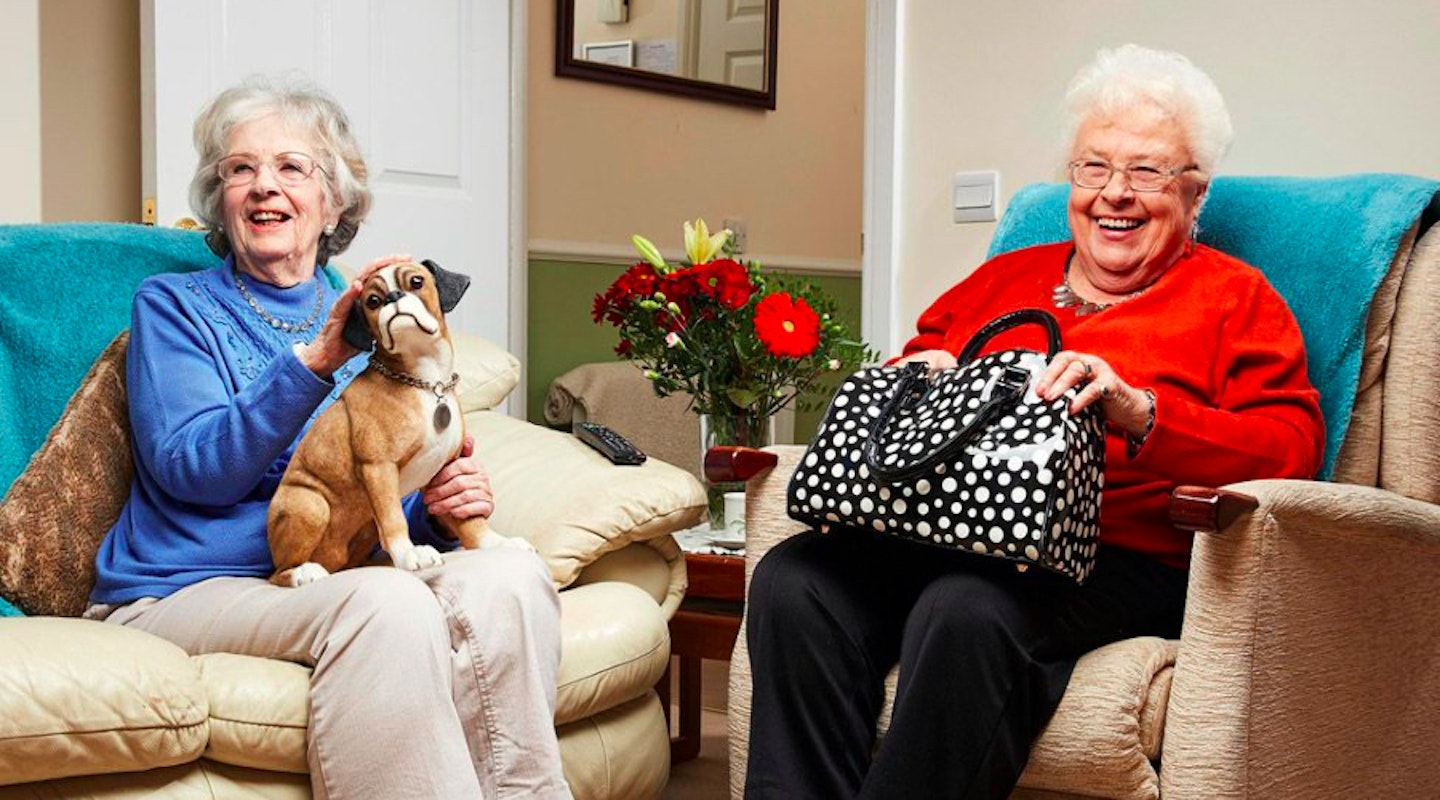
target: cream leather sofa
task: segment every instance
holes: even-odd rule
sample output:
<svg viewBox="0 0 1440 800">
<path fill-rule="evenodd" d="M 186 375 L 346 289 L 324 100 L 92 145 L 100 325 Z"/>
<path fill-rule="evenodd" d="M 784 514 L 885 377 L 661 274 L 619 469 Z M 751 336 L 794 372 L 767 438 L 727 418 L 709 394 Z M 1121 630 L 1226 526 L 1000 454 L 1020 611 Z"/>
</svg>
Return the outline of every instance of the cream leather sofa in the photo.
<svg viewBox="0 0 1440 800">
<path fill-rule="evenodd" d="M 142 632 L 70 617 L 83 608 L 95 547 L 117 511 L 130 475 L 123 396 L 123 333 L 100 357 L 43 447 L 0 504 L 0 592 L 26 610 L 51 615 L 0 620 L 0 798 L 309 798 L 305 755 L 309 669 L 297 664 L 229 654 L 190 657 L 178 647 Z M 566 776 L 578 800 L 641 800 L 658 796 L 669 775 L 669 738 L 654 687 L 670 659 L 667 622 L 685 591 L 684 559 L 669 534 L 702 520 L 706 495 L 691 474 L 654 459 L 639 467 L 615 467 L 572 437 L 491 411 L 518 382 L 519 362 L 492 344 L 462 335 L 459 339 L 462 407 L 497 494 L 496 529 L 529 539 L 546 559 L 561 593 L 563 638 L 556 721 Z M 69 539 L 59 560 L 30 534 L 47 526 L 46 514 L 64 517 L 58 531 Z M 37 563 L 53 567 L 37 575 Z"/>
</svg>

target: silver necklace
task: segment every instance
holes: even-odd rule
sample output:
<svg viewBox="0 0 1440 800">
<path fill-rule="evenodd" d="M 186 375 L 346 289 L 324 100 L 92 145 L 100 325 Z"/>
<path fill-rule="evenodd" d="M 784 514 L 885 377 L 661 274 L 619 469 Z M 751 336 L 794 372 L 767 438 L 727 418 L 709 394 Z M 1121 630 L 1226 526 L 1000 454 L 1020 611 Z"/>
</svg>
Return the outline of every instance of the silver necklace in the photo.
<svg viewBox="0 0 1440 800">
<path fill-rule="evenodd" d="M 430 391 L 435 395 L 437 404 L 432 421 L 437 431 L 443 431 L 451 422 L 451 412 L 444 399 L 457 386 L 459 379 L 458 373 L 453 373 L 448 381 L 426 381 L 408 373 L 400 372 L 389 368 L 374 355 L 369 358 L 369 365 L 386 378 L 420 389 Z"/>
<path fill-rule="evenodd" d="M 1073 257 L 1066 262 L 1062 276 L 1062 282 L 1052 288 L 1052 297 L 1053 305 L 1059 309 L 1074 308 L 1077 316 L 1087 316 L 1101 312 L 1117 304 L 1131 299 L 1145 292 L 1149 287 L 1145 287 L 1117 300 L 1101 303 L 1086 300 L 1078 295 L 1071 286 L 1068 279 L 1068 275 Z"/>
<path fill-rule="evenodd" d="M 323 287 L 319 278 L 315 278 L 315 298 L 313 307 L 307 320 L 298 323 L 286 322 L 273 316 L 263 308 L 249 290 L 237 266 L 232 269 L 237 290 L 253 311 L 272 327 L 284 333 L 295 333 L 305 331 L 311 328 L 319 318 L 323 304 Z"/>
</svg>

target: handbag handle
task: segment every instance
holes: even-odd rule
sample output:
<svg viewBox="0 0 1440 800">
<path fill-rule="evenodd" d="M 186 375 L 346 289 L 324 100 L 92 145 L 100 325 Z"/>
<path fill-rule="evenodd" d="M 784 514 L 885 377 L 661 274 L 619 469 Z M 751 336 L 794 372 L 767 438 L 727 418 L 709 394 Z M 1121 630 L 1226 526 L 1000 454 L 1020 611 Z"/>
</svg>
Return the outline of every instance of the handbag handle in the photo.
<svg viewBox="0 0 1440 800">
<path fill-rule="evenodd" d="M 988 323 L 973 335 L 961 352 L 957 360 L 961 366 L 972 361 L 987 342 L 1002 332 L 1028 324 L 1037 324 L 1045 329 L 1047 336 L 1047 361 L 1052 359 L 1062 349 L 1060 328 L 1054 316 L 1044 310 L 1031 308 L 1014 311 L 1000 316 Z"/>
<path fill-rule="evenodd" d="M 913 362 L 905 366 L 896 390 L 871 426 L 862 451 L 871 473 L 884 480 L 903 479 L 927 470 L 937 463 L 945 459 L 977 433 L 987 428 L 1001 412 L 1019 402 L 1030 377 L 1028 371 L 1008 367 L 995 383 L 990 399 L 978 409 L 970 424 L 958 431 L 946 442 L 918 461 L 901 467 L 892 467 L 881 464 L 879 456 L 880 436 L 896 411 L 903 405 L 909 405 L 928 391 L 929 385 L 924 364 Z M 958 364 L 963 365 L 973 361 L 985 344 L 1000 333 L 1028 324 L 1038 325 L 1045 329 L 1047 336 L 1047 360 L 1052 359 L 1061 349 L 1061 331 L 1055 317 L 1044 310 L 1031 308 L 1013 311 L 996 318 L 984 326 L 969 340 L 957 359 Z"/>
<path fill-rule="evenodd" d="M 1023 394 L 1029 378 L 1029 372 L 1016 368 L 1007 368 L 995 382 L 990 399 L 977 410 L 971 422 L 958 431 L 946 442 L 921 459 L 911 464 L 893 467 L 880 463 L 879 438 L 893 415 L 903 405 L 908 405 L 928 391 L 930 386 L 924 363 L 912 362 L 905 366 L 896 389 L 871 425 L 863 447 L 865 462 L 872 474 L 881 479 L 891 481 L 909 477 L 927 470 L 940 461 L 949 458 L 952 453 L 978 432 L 988 427 L 1001 412 L 1017 403 Z"/>
</svg>

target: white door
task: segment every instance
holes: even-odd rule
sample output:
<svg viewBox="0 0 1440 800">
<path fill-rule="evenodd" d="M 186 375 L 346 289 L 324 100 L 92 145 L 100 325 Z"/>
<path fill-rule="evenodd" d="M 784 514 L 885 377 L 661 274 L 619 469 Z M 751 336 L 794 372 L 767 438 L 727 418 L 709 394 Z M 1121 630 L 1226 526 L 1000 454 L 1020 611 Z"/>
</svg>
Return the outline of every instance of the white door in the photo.
<svg viewBox="0 0 1440 800">
<path fill-rule="evenodd" d="M 410 252 L 471 276 L 471 289 L 449 319 L 453 327 L 481 335 L 517 353 L 521 348 L 523 303 L 513 302 L 511 286 L 523 287 L 523 248 L 510 246 L 522 223 L 516 126 L 511 100 L 514 29 L 509 0 L 143 0 L 142 15 L 146 195 L 155 198 L 157 223 L 166 227 L 191 214 L 186 191 L 196 160 L 190 134 L 195 115 L 216 93 L 252 74 L 300 73 L 332 93 L 347 111 L 367 159 L 375 201 L 367 222 L 341 260 L 354 268 L 385 252 Z"/>
<path fill-rule="evenodd" d="M 767 29 L 765 15 L 767 0 L 699 0 L 698 32 L 695 37 L 699 79 L 760 91 L 766 91 L 764 84 L 767 73 L 764 61 Z"/>
</svg>

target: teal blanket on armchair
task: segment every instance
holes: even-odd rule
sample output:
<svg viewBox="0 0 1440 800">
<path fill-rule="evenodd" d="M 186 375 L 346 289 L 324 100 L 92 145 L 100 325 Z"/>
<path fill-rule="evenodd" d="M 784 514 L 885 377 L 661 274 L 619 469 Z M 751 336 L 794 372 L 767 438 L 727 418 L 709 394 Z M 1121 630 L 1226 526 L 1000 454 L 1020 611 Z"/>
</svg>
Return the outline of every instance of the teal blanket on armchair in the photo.
<svg viewBox="0 0 1440 800">
<path fill-rule="evenodd" d="M 114 223 L 76 223 L 0 226 L 0 321 L 0 432 L 0 492 L 6 491 L 41 445 L 94 360 L 109 342 L 128 325 L 133 293 L 141 281 L 152 274 L 194 271 L 220 263 L 205 245 L 201 233 Z"/>
<path fill-rule="evenodd" d="M 1329 479 L 1348 425 L 1356 394 L 1370 302 L 1393 259 L 1401 239 L 1436 199 L 1440 182 L 1405 175 L 1371 174 L 1319 179 L 1278 177 L 1217 177 L 1199 220 L 1199 241 L 1257 266 L 1287 301 L 1296 317 L 1306 344 L 1310 379 L 1319 391 L 1327 430 L 1326 455 L 1319 478 Z M 1037 184 L 1022 188 L 1010 201 L 990 246 L 990 256 L 1034 245 L 1069 240 L 1070 233 L 1066 219 L 1068 184 Z"/>
</svg>

